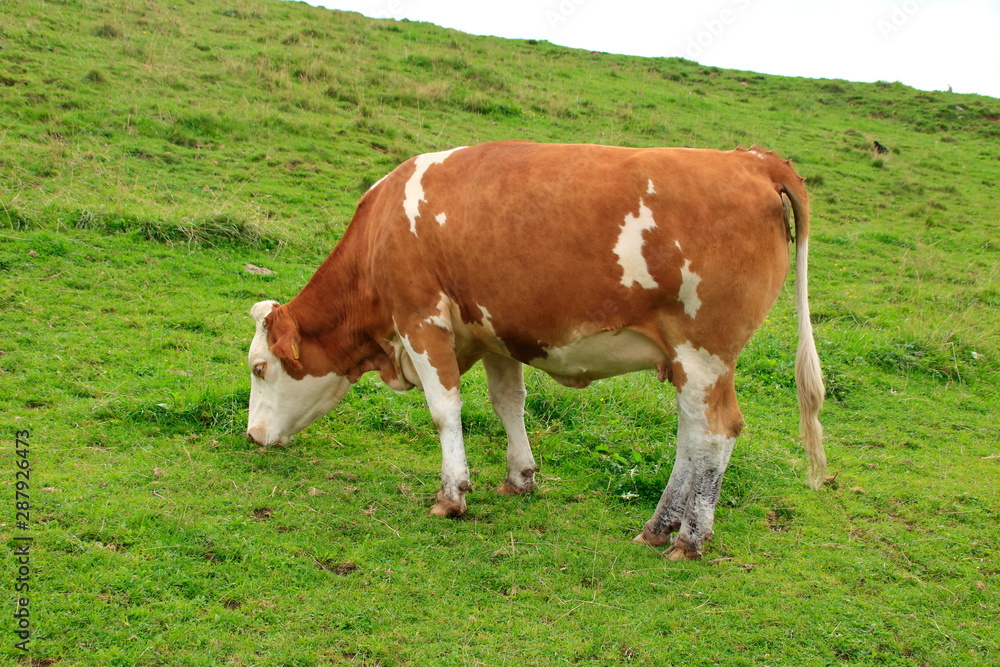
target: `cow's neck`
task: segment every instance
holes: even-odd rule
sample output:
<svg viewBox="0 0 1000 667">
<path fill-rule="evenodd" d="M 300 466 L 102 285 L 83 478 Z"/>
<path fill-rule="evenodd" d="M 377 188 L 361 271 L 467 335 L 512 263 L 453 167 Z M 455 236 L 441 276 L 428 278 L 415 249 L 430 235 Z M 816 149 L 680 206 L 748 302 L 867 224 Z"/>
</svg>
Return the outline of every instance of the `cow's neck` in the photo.
<svg viewBox="0 0 1000 667">
<path fill-rule="evenodd" d="M 315 340 L 328 358 L 329 367 L 337 374 L 348 376 L 352 382 L 369 370 L 381 370 L 384 379 L 396 376 L 395 360 L 386 357 L 384 341 L 391 337 L 392 323 L 374 290 L 369 276 L 362 273 L 366 264 L 356 250 L 358 246 L 348 233 L 334 249 L 299 294 L 284 307 L 297 323 L 302 338 Z"/>
</svg>

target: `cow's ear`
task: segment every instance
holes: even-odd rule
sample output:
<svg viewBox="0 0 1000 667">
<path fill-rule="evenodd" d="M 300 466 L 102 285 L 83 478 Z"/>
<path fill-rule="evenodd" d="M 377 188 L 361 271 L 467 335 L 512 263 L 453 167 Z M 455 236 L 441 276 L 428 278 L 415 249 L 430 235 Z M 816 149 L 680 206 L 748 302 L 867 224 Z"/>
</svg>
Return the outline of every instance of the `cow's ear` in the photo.
<svg viewBox="0 0 1000 667">
<path fill-rule="evenodd" d="M 287 334 L 277 339 L 270 349 L 273 354 L 284 362 L 289 367 L 296 370 L 302 370 L 303 367 L 300 361 L 300 338 L 296 335 Z"/>
<path fill-rule="evenodd" d="M 268 329 L 273 343 L 269 350 L 290 368 L 300 371 L 303 367 L 300 361 L 300 349 L 301 339 L 297 323 L 280 307 L 275 307 L 265 320 L 265 325 Z"/>
</svg>

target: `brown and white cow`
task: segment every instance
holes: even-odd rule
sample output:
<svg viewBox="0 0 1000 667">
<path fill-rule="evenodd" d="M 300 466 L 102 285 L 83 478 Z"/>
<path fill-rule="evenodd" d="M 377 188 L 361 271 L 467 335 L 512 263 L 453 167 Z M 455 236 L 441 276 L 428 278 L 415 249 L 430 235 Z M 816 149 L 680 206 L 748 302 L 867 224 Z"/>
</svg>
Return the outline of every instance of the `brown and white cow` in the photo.
<svg viewBox="0 0 1000 667">
<path fill-rule="evenodd" d="M 460 376 L 479 360 L 485 367 L 491 401 L 508 434 L 507 475 L 500 493 L 528 493 L 535 489 L 537 467 L 525 432 L 523 363 L 541 369 L 563 384 L 582 388 L 597 379 L 652 368 L 676 387 L 679 422 L 676 462 L 659 504 L 636 541 L 663 546 L 676 531 L 669 554 L 673 558 L 697 558 L 710 537 L 722 478 L 743 422 L 733 383 L 737 357 L 778 297 L 789 268 L 790 218 L 794 212 L 799 349 L 796 364 L 801 430 L 810 461 L 812 487 L 820 485 L 826 465 L 817 415 L 825 395 L 807 307 L 808 198 L 800 177 L 773 153 L 659 148 L 648 149 L 502 142 L 421 155 L 404 163 L 365 193 L 345 234 L 303 290 L 285 306 L 268 300 L 251 308 L 257 330 L 248 354 L 252 380 L 248 436 L 260 445 L 282 443 L 333 408 L 359 376 L 374 369 L 393 390 L 423 389 L 443 450 L 442 483 L 432 514 L 457 517 L 465 512 L 470 482 L 461 426 Z"/>
</svg>

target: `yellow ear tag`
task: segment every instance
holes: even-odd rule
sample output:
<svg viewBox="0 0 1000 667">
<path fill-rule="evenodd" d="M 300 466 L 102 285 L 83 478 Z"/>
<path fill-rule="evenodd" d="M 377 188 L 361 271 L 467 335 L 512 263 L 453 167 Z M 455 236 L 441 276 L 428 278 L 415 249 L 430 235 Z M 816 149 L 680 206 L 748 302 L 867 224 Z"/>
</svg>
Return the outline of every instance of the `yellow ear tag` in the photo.
<svg viewBox="0 0 1000 667">
<path fill-rule="evenodd" d="M 293 356 L 294 360 L 299 360 L 300 356 L 299 349 L 295 344 L 292 344 L 292 348 Z"/>
</svg>

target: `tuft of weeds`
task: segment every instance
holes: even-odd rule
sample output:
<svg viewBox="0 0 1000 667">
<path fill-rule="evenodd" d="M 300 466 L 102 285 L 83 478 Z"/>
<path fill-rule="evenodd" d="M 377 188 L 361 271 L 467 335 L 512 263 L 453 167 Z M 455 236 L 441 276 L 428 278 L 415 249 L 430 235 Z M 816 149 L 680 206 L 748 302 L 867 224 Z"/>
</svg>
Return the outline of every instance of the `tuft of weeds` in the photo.
<svg viewBox="0 0 1000 667">
<path fill-rule="evenodd" d="M 125 36 L 124 30 L 120 26 L 106 22 L 94 29 L 93 33 L 95 36 L 107 39 L 119 39 Z"/>
</svg>

